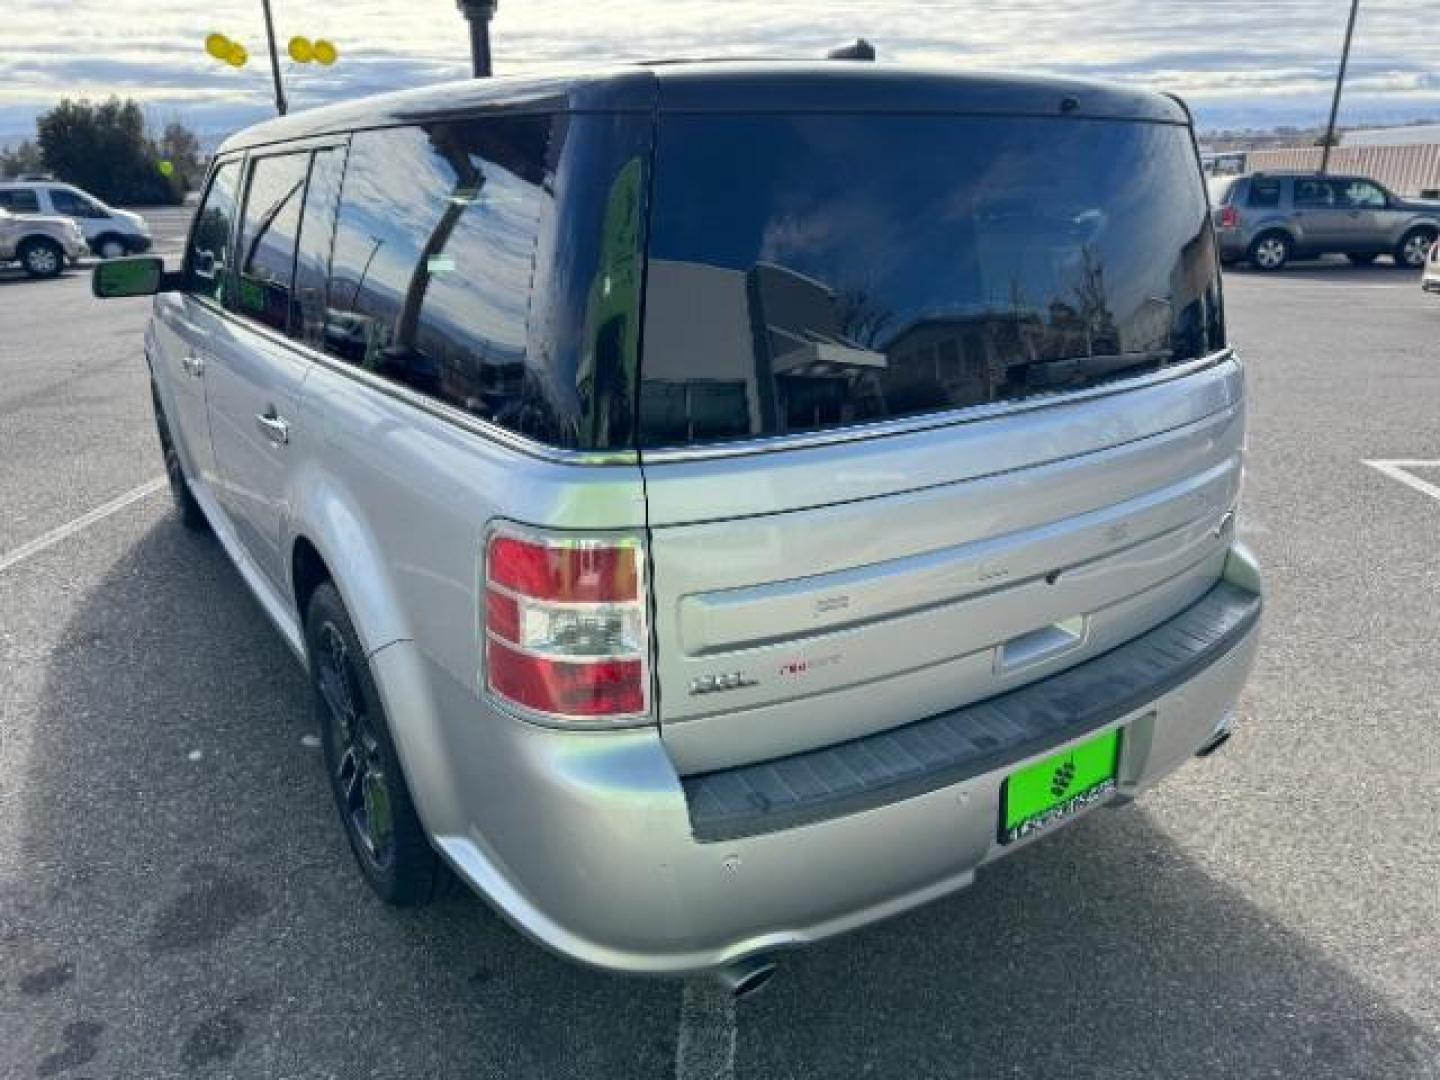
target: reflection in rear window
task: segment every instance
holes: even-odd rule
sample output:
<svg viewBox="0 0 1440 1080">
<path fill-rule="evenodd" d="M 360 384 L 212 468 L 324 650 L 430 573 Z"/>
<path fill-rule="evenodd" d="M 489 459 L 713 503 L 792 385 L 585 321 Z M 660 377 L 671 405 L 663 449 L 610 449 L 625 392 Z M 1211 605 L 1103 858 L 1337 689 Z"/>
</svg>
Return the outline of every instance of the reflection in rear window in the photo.
<svg viewBox="0 0 1440 1080">
<path fill-rule="evenodd" d="M 1148 372 L 1205 354 L 1223 344 L 1215 259 L 1204 189 L 1188 129 L 1165 124 L 1001 117 L 883 116 L 872 115 L 664 116 L 660 126 L 648 269 L 640 408 L 641 445 L 660 446 L 805 432 L 1080 388 Z"/>
</svg>

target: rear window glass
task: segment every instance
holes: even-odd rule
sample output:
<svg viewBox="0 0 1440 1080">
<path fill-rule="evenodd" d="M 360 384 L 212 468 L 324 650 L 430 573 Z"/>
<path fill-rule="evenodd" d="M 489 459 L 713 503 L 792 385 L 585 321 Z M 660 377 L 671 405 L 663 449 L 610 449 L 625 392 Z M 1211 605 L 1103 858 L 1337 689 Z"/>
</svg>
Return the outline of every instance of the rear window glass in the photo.
<svg viewBox="0 0 1440 1080">
<path fill-rule="evenodd" d="M 1202 178 L 1188 129 L 1163 124 L 984 117 L 871 115 L 664 116 L 659 129 L 639 403 L 641 445 L 657 446 L 806 432 L 1080 388 L 1151 371 L 1205 354 L 1223 344 L 1215 256 Z"/>
</svg>

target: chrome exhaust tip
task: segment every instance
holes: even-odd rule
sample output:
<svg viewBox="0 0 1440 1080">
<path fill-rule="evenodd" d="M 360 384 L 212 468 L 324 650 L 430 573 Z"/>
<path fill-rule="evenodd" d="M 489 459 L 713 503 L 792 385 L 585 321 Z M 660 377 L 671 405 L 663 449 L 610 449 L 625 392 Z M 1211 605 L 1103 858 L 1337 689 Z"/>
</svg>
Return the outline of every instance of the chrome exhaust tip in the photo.
<svg viewBox="0 0 1440 1080">
<path fill-rule="evenodd" d="M 761 990 L 769 983 L 776 973 L 777 967 L 776 963 L 768 957 L 761 955 L 741 959 L 716 970 L 715 979 L 737 1000 L 751 995 Z"/>
<path fill-rule="evenodd" d="M 1196 758 L 1206 758 L 1217 751 L 1228 742 L 1232 735 L 1231 731 L 1227 729 L 1216 734 L 1196 752 Z"/>
<path fill-rule="evenodd" d="M 1233 709 L 1228 709 L 1221 717 L 1208 740 L 1196 751 L 1196 758 L 1206 758 L 1221 748 L 1232 737 L 1235 721 L 1235 713 Z"/>
</svg>

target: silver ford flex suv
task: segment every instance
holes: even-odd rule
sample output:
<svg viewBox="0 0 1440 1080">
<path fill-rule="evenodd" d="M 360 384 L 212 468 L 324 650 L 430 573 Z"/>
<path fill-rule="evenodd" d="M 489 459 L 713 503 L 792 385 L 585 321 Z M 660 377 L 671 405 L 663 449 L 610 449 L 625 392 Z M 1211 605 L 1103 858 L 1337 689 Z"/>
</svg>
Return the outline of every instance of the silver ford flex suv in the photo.
<svg viewBox="0 0 1440 1080">
<path fill-rule="evenodd" d="M 103 263 L 94 274 L 97 296 L 157 293 L 145 344 L 164 459 L 185 524 L 210 528 L 309 673 L 326 769 L 359 868 L 382 898 L 400 905 L 426 900 L 448 867 L 538 941 L 583 962 L 635 973 L 719 972 L 736 987 L 764 979 L 772 954 L 904 911 L 966 885 L 983 865 L 1099 806 L 1123 802 L 1226 739 L 1256 644 L 1261 601 L 1257 567 L 1235 536 L 1245 425 L 1244 370 L 1227 345 L 1215 239 L 1188 113 L 1172 98 L 1086 83 L 835 63 L 639 65 L 578 76 L 484 80 L 386 96 L 270 121 L 232 137 L 217 152 L 179 271 L 146 256 Z"/>
</svg>

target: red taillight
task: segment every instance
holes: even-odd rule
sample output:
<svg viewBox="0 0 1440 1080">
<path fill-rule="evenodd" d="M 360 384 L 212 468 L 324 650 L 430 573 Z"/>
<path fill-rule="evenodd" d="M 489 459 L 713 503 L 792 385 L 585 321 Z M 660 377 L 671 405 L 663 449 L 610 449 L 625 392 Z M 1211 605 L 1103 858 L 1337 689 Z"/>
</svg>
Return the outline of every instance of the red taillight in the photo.
<svg viewBox="0 0 1440 1080">
<path fill-rule="evenodd" d="M 541 658 L 519 652 L 492 638 L 488 651 L 488 678 L 492 691 L 524 707 L 552 715 L 591 719 L 644 713 L 645 703 L 642 682 L 645 667 L 641 660 L 605 661 L 582 663 Z"/>
<path fill-rule="evenodd" d="M 1220 210 L 1218 220 L 1219 227 L 1224 228 L 1235 228 L 1239 227 L 1240 221 L 1240 216 L 1237 208 L 1230 206 L 1225 206 Z"/>
<path fill-rule="evenodd" d="M 485 681 L 490 692 L 521 708 L 550 718 L 586 721 L 629 721 L 643 718 L 648 711 L 648 642 L 643 581 L 643 550 L 638 540 L 629 537 L 596 539 L 546 535 L 502 527 L 491 534 L 486 553 L 485 632 Z"/>
<path fill-rule="evenodd" d="M 638 598 L 638 562 L 633 556 L 634 549 L 623 547 L 561 547 L 497 534 L 491 541 L 491 580 L 513 591 L 538 599 L 585 602 L 632 601 Z"/>
</svg>

